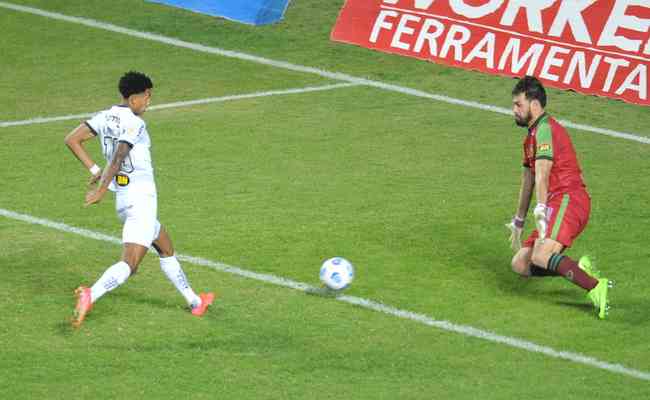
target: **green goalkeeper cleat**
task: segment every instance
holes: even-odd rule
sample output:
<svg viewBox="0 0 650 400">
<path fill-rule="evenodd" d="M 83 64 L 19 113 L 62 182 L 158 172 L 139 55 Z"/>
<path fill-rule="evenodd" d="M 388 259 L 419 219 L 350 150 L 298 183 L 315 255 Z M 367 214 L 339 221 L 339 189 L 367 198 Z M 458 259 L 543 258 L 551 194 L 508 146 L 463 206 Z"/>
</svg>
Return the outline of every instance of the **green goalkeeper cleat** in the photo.
<svg viewBox="0 0 650 400">
<path fill-rule="evenodd" d="M 585 272 L 585 273 L 591 277 L 596 279 L 600 279 L 600 271 L 594 266 L 589 257 L 590 256 L 584 255 L 586 256 L 583 256 L 579 259 L 578 264 L 579 268 Z"/>
<path fill-rule="evenodd" d="M 591 300 L 595 308 L 597 309 L 599 318 L 604 320 L 607 316 L 610 308 L 608 293 L 609 289 L 613 287 L 613 282 L 605 278 L 600 278 L 602 279 L 598 279 L 598 283 L 596 287 L 595 287 L 587 293 L 588 298 Z"/>
</svg>

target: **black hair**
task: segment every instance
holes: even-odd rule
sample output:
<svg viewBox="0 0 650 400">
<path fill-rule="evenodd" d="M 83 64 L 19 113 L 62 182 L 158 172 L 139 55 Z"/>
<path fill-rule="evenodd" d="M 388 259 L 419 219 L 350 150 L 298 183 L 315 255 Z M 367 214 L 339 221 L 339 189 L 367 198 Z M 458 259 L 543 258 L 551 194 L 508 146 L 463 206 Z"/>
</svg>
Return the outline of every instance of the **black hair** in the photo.
<svg viewBox="0 0 650 400">
<path fill-rule="evenodd" d="M 130 97 L 132 95 L 142 93 L 147 89 L 153 88 L 153 84 L 150 78 L 146 75 L 142 73 L 134 71 L 129 71 L 122 76 L 119 81 L 118 87 L 121 94 L 125 99 Z"/>
<path fill-rule="evenodd" d="M 512 91 L 512 95 L 515 96 L 524 93 L 527 100 L 531 101 L 534 100 L 538 100 L 543 109 L 545 107 L 547 102 L 546 93 L 544 87 L 540 81 L 536 77 L 530 76 L 525 76 L 519 80 L 515 86 Z"/>
</svg>

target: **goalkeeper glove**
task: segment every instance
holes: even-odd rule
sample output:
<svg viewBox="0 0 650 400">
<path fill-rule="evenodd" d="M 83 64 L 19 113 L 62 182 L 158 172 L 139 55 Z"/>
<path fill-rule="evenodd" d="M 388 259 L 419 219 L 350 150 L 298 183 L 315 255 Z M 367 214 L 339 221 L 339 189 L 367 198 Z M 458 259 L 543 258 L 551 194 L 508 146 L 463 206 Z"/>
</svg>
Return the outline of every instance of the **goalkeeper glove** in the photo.
<svg viewBox="0 0 650 400">
<path fill-rule="evenodd" d="M 523 230 L 524 224 L 524 219 L 523 219 L 516 216 L 512 218 L 511 222 L 505 225 L 511 232 L 509 240 L 510 240 L 512 250 L 516 252 L 521 249 L 521 238 Z"/>
</svg>

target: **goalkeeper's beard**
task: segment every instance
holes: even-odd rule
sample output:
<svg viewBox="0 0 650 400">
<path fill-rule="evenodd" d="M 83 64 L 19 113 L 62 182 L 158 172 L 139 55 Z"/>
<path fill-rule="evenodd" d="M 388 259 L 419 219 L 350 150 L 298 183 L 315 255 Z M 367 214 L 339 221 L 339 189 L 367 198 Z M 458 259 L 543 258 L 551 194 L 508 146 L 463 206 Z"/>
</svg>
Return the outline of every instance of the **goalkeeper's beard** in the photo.
<svg viewBox="0 0 650 400">
<path fill-rule="evenodd" d="M 526 115 L 526 116 L 521 117 L 515 113 L 514 117 L 516 125 L 522 127 L 528 127 L 530 122 L 532 119 L 532 113 L 529 111 Z"/>
</svg>

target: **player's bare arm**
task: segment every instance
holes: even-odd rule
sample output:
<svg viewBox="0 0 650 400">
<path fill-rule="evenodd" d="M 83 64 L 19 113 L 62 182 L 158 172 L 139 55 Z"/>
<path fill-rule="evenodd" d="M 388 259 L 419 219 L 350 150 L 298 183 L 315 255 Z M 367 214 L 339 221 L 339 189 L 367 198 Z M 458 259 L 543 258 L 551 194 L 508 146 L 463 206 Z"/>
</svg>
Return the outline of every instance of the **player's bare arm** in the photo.
<svg viewBox="0 0 650 400">
<path fill-rule="evenodd" d="M 506 228 L 508 228 L 511 234 L 509 240 L 513 251 L 518 252 L 521 248 L 521 238 L 523 231 L 525 217 L 529 208 L 534 186 L 534 178 L 530 168 L 525 166 L 522 171 L 518 207 L 517 211 L 510 223 L 506 224 Z"/>
<path fill-rule="evenodd" d="M 90 190 L 86 195 L 86 199 L 85 206 L 87 206 L 100 202 L 103 197 L 107 192 L 109 184 L 118 173 L 122 164 L 128 155 L 132 147 L 127 142 L 119 142 L 110 164 L 105 168 L 101 176 L 98 187 Z"/>
<path fill-rule="evenodd" d="M 550 175 L 553 161 L 545 159 L 540 159 L 535 161 L 535 182 L 537 203 L 546 204 L 548 199 L 548 188 Z"/>
<path fill-rule="evenodd" d="M 537 228 L 542 242 L 543 242 L 546 236 L 548 222 L 547 207 L 549 180 L 553 161 L 546 159 L 539 159 L 535 161 L 535 180 L 537 204 L 534 210 L 534 215 Z"/>
<path fill-rule="evenodd" d="M 517 212 L 515 216 L 523 220 L 525 217 L 529 209 L 532 196 L 533 190 L 535 183 L 534 177 L 529 167 L 523 167 L 521 178 L 521 184 L 519 196 L 519 206 Z"/>
<path fill-rule="evenodd" d="M 89 184 L 95 183 L 101 175 L 101 170 L 92 159 L 84 146 L 84 142 L 85 142 L 96 137 L 89 127 L 85 124 L 82 123 L 65 137 L 64 141 L 66 145 L 81 163 L 90 171 L 91 175 L 89 182 Z"/>
</svg>

